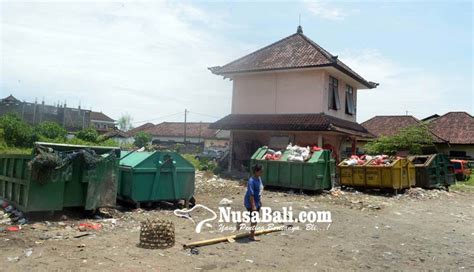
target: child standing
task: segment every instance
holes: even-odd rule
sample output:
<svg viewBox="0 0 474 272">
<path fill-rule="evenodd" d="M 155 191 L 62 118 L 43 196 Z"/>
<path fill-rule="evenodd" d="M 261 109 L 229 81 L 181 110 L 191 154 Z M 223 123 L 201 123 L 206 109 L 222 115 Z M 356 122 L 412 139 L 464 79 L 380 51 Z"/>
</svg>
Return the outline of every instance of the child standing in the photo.
<svg viewBox="0 0 474 272">
<path fill-rule="evenodd" d="M 260 211 L 261 205 L 261 196 L 263 189 L 263 184 L 261 178 L 263 166 L 257 164 L 252 167 L 252 177 L 250 177 L 247 186 L 247 191 L 244 200 L 244 204 L 247 210 L 252 213 L 257 213 Z M 251 224 L 251 229 L 249 239 L 253 241 L 258 241 L 261 239 L 256 238 L 255 235 L 256 221 Z"/>
</svg>

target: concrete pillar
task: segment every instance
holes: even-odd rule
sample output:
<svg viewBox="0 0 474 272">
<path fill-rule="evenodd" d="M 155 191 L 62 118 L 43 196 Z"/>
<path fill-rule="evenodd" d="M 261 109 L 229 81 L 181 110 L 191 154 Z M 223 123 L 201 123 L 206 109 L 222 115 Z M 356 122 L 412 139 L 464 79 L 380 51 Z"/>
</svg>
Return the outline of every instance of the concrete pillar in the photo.
<svg viewBox="0 0 474 272">
<path fill-rule="evenodd" d="M 230 173 L 232 171 L 233 157 L 233 142 L 234 135 L 232 130 L 230 131 L 229 148 L 229 155 L 228 172 Z"/>
<path fill-rule="evenodd" d="M 323 144 L 323 136 L 322 135 L 318 135 L 318 147 L 322 148 Z"/>
<path fill-rule="evenodd" d="M 357 139 L 354 137 L 352 137 L 352 142 L 351 151 L 352 155 L 355 155 L 356 153 Z"/>
</svg>

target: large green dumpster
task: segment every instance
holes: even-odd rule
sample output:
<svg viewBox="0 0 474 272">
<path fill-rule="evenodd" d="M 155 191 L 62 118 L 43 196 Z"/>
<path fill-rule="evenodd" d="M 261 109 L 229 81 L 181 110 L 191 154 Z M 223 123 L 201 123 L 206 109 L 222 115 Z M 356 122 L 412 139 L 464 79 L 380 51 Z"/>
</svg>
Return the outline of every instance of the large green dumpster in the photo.
<svg viewBox="0 0 474 272">
<path fill-rule="evenodd" d="M 86 210 L 93 210 L 100 207 L 115 207 L 116 200 L 118 161 L 120 149 L 111 147 L 94 147 L 73 145 L 42 143 L 35 143 L 35 148 L 32 155 L 0 154 L 0 197 L 10 202 L 24 212 L 41 211 L 54 211 L 61 210 L 66 207 L 82 207 Z M 50 160 L 57 159 L 58 165 L 54 166 L 49 165 L 39 168 L 33 162 L 38 159 L 40 154 L 46 154 Z"/>
<path fill-rule="evenodd" d="M 335 177 L 335 161 L 331 156 L 330 151 L 326 150 L 318 151 L 314 152 L 311 158 L 306 162 L 298 162 L 286 161 L 290 154 L 289 150 L 284 152 L 279 160 L 265 160 L 264 157 L 268 150 L 266 147 L 262 147 L 255 152 L 251 159 L 251 165 L 260 164 L 263 166 L 263 171 L 262 178 L 265 185 L 287 188 L 310 190 L 320 190 L 332 188 L 332 184 Z"/>
<path fill-rule="evenodd" d="M 416 186 L 426 188 L 435 188 L 446 187 L 446 188 L 455 183 L 455 177 L 453 167 L 450 161 L 446 155 L 440 154 L 435 154 L 431 155 L 423 155 L 411 156 L 407 158 L 414 164 L 416 172 Z"/>
<path fill-rule="evenodd" d="M 166 201 L 171 201 L 182 200 L 189 201 L 193 196 L 195 188 L 195 170 L 192 164 L 175 152 L 160 152 L 130 152 L 124 153 L 120 161 L 120 167 L 118 196 L 122 199 L 132 201 L 137 204 L 141 202 Z"/>
</svg>

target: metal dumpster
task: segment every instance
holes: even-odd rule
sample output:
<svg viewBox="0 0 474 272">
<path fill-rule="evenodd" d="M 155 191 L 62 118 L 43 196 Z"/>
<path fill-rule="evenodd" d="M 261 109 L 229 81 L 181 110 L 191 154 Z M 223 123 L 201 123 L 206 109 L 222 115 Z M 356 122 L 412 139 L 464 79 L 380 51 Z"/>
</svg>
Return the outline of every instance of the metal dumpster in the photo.
<svg viewBox="0 0 474 272">
<path fill-rule="evenodd" d="M 447 156 L 442 154 L 434 154 L 430 155 L 423 155 L 411 156 L 407 158 L 414 164 L 416 172 L 416 186 L 426 188 L 436 188 L 445 187 L 447 188 L 451 185 L 455 183 L 455 178 L 453 166 Z"/>
<path fill-rule="evenodd" d="M 340 178 L 341 185 L 348 186 L 357 187 L 374 188 L 399 190 L 409 188 L 415 185 L 415 169 L 413 163 L 405 158 L 399 158 L 394 160 L 388 165 L 371 165 L 372 160 L 367 162 L 363 165 L 349 166 L 339 163 L 338 167 L 341 173 L 341 180 Z"/>
<path fill-rule="evenodd" d="M 177 153 L 173 152 L 160 152 L 125 152 L 120 160 L 118 197 L 122 199 L 131 201 L 138 205 L 140 202 L 167 201 L 185 200 L 186 203 L 193 197 L 195 189 L 195 170 L 192 164 Z"/>
<path fill-rule="evenodd" d="M 335 161 L 331 156 L 330 151 L 325 150 L 314 152 L 311 158 L 306 162 L 296 162 L 286 161 L 290 153 L 287 151 L 284 152 L 279 160 L 264 160 L 264 157 L 268 150 L 266 147 L 262 147 L 255 152 L 251 159 L 251 165 L 260 164 L 263 166 L 263 172 L 262 177 L 264 185 L 276 186 L 286 188 L 310 190 L 320 190 L 332 188 L 332 184 L 335 177 Z"/>
<path fill-rule="evenodd" d="M 118 161 L 120 150 L 115 147 L 95 147 L 75 145 L 55 144 L 37 142 L 32 155 L 0 154 L 0 197 L 10 202 L 24 212 L 43 211 L 54 211 L 61 210 L 66 207 L 82 207 L 86 210 L 93 210 L 100 207 L 115 207 L 116 200 Z M 38 168 L 34 162 L 44 153 L 49 158 L 60 160 L 61 164 L 54 167 Z"/>
</svg>

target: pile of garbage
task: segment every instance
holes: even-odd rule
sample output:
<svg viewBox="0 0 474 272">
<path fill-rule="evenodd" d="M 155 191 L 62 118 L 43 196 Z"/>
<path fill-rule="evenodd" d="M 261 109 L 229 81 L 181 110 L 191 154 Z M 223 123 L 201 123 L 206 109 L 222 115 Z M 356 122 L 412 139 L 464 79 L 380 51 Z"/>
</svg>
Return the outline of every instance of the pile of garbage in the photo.
<svg viewBox="0 0 474 272">
<path fill-rule="evenodd" d="M 195 188 L 196 192 L 210 192 L 216 190 L 227 190 L 225 191 L 233 190 L 236 192 L 241 192 L 241 187 L 238 182 L 231 180 L 224 179 L 218 176 L 211 174 L 208 172 L 196 171 L 195 180 Z"/>
<path fill-rule="evenodd" d="M 288 155 L 285 160 L 287 161 L 304 162 L 309 160 L 312 156 L 314 152 L 321 151 L 322 148 L 315 146 L 311 147 L 307 146 L 308 147 L 302 147 L 297 145 L 293 145 L 290 143 L 286 148 L 287 149 L 283 152 Z M 282 151 L 276 151 L 269 148 L 266 153 L 263 157 L 264 160 L 281 160 L 283 153 Z"/>
<path fill-rule="evenodd" d="M 368 165 L 382 166 L 391 164 L 397 159 L 399 159 L 399 157 L 390 157 L 387 155 L 378 155 L 374 156 L 366 155 L 352 155 L 351 157 L 345 160 L 340 164 L 350 166 L 360 165 L 364 165 L 368 163 Z"/>
<path fill-rule="evenodd" d="M 420 188 L 416 187 L 418 188 L 411 188 L 405 191 L 403 197 L 405 197 L 413 199 L 435 199 L 440 197 L 443 195 L 448 196 L 451 194 L 450 193 L 443 190 L 434 189 L 428 190 L 422 189 L 424 188 Z"/>
<path fill-rule="evenodd" d="M 19 226 L 26 224 L 28 222 L 23 213 L 12 205 L 5 201 L 0 199 L 1 208 L 0 211 L 0 232 L 5 230 L 10 231 L 16 231 L 20 229 Z"/>
</svg>

